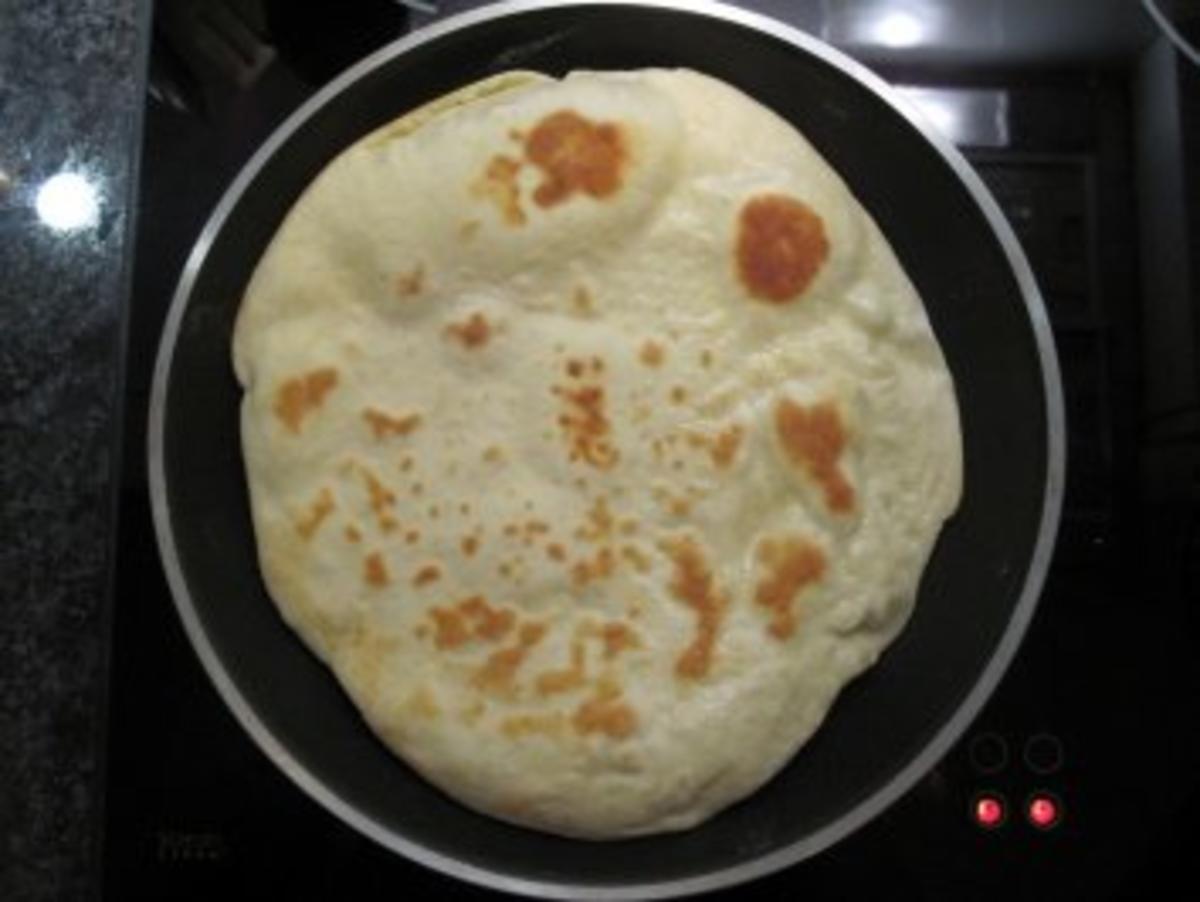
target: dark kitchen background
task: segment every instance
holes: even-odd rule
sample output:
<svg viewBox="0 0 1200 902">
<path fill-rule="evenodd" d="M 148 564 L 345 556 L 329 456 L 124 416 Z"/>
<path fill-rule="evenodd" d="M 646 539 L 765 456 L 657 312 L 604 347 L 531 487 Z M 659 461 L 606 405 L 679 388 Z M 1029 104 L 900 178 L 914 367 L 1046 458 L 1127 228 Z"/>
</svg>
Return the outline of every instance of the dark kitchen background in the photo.
<svg viewBox="0 0 1200 902">
<path fill-rule="evenodd" d="M 164 582 L 151 527 L 144 450 L 149 383 L 161 324 L 186 255 L 214 204 L 247 158 L 288 113 L 352 61 L 411 30 L 480 3 L 373 0 L 297 3 L 284 0 L 160 0 L 156 3 L 47 3 L 24 9 L 0 2 L 0 150 L 0 468 L 7 498 L 0 502 L 0 574 L 7 582 L 0 648 L 0 893 L 5 898 L 212 899 L 236 890 L 306 898 L 484 898 L 491 894 L 448 881 L 375 846 L 318 806 L 280 774 L 233 721 L 188 646 Z M 1200 354 L 1200 65 L 1200 3 L 1163 0 L 849 0 L 740 2 L 835 44 L 889 80 L 963 151 L 992 190 L 1026 250 L 1048 307 L 1062 368 L 1068 420 L 1068 482 L 1057 551 L 1035 622 L 1008 675 L 961 743 L 906 797 L 869 826 L 818 857 L 730 895 L 767 898 L 1143 898 L 1188 875 L 1200 744 Z"/>
</svg>

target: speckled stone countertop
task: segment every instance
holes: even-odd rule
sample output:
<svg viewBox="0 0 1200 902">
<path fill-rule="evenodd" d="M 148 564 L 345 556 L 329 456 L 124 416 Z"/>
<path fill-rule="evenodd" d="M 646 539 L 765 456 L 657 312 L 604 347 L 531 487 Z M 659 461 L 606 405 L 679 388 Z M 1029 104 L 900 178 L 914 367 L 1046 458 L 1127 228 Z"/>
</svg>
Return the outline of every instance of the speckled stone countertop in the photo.
<svg viewBox="0 0 1200 902">
<path fill-rule="evenodd" d="M 121 336 L 143 77 L 148 11 L 140 0 L 0 0 L 0 486 L 0 851 L 0 900 L 73 899 L 94 896 L 96 851 L 108 570 L 112 532 Z"/>
</svg>

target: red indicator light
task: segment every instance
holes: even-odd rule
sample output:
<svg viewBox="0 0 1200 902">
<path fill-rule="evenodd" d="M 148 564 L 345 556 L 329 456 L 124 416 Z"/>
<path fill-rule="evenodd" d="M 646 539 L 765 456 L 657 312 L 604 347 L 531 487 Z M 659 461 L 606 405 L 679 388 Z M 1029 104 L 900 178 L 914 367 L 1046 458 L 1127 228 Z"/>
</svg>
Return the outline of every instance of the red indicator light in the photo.
<svg viewBox="0 0 1200 902">
<path fill-rule="evenodd" d="M 1004 822 L 1006 814 L 1004 802 L 999 796 L 989 794 L 978 796 L 973 805 L 972 811 L 974 819 L 977 825 L 985 829 L 994 829 L 998 827 Z"/>
<path fill-rule="evenodd" d="M 1061 818 L 1061 805 L 1057 800 L 1047 794 L 1037 794 L 1030 799 L 1027 806 L 1027 815 L 1031 824 L 1039 829 L 1046 830 L 1056 826 Z"/>
</svg>

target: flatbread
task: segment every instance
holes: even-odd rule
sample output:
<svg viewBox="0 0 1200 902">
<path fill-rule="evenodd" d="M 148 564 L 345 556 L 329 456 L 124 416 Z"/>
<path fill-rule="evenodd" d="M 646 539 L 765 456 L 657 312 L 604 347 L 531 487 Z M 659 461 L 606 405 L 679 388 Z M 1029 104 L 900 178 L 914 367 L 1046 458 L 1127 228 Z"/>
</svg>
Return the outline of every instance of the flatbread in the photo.
<svg viewBox="0 0 1200 902">
<path fill-rule="evenodd" d="M 733 87 L 691 71 L 575 72 L 561 80 L 515 72 L 469 87 L 368 136 L 334 159 L 295 204 L 258 266 L 239 313 L 232 358 L 243 388 L 242 440 L 262 574 L 283 617 L 331 669 L 379 738 L 416 770 L 464 804 L 508 821 L 575 837 L 608 838 L 688 828 L 764 784 L 816 730 L 843 685 L 872 664 L 909 618 L 926 558 L 961 493 L 961 438 L 952 381 L 919 299 L 880 232 L 829 166 L 793 127 Z"/>
</svg>

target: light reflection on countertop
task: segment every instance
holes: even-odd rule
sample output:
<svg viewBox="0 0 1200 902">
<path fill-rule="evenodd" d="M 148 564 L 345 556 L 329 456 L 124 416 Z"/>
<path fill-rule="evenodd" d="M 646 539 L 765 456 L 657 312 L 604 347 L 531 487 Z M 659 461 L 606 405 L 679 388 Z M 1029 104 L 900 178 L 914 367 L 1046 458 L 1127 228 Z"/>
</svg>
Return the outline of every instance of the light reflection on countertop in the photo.
<svg viewBox="0 0 1200 902">
<path fill-rule="evenodd" d="M 95 180 L 79 172 L 64 171 L 51 176 L 38 187 L 34 199 L 34 207 L 42 223 L 54 231 L 69 232 L 95 227 L 99 220 L 100 203 L 102 194 Z"/>
</svg>

